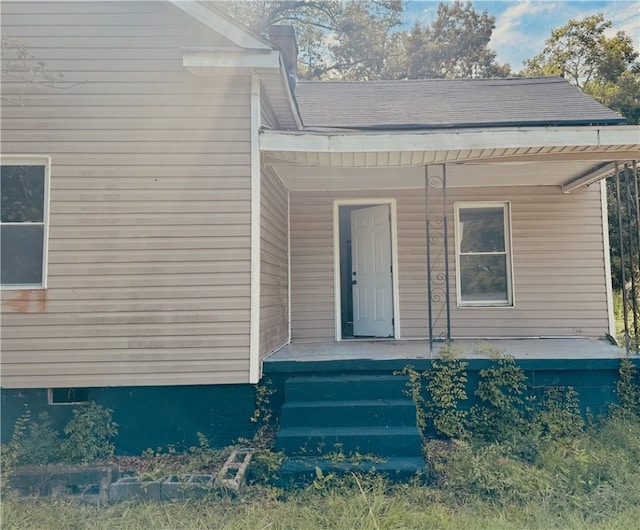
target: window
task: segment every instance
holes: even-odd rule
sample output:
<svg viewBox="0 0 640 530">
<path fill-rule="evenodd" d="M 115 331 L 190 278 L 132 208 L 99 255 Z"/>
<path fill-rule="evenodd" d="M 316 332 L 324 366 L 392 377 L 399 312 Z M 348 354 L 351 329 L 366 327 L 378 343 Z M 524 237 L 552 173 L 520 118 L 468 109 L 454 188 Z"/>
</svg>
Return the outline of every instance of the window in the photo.
<svg viewBox="0 0 640 530">
<path fill-rule="evenodd" d="M 84 404 L 89 402 L 89 388 L 50 388 L 48 391 L 48 404 L 53 405 Z"/>
<path fill-rule="evenodd" d="M 511 306 L 513 299 L 512 293 L 509 208 L 509 203 L 456 203 L 456 250 L 457 272 L 457 293 L 459 306 Z"/>
<path fill-rule="evenodd" d="M 45 287 L 47 229 L 49 165 L 48 159 L 40 157 L 26 160 L 13 159 L 4 156 L 0 170 L 0 282 L 2 287 L 17 288 Z"/>
</svg>

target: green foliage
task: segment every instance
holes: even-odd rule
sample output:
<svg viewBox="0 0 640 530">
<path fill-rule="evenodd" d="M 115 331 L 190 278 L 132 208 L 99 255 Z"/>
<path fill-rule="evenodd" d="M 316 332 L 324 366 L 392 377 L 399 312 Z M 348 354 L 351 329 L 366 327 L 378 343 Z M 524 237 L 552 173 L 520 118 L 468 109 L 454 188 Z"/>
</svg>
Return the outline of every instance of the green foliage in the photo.
<svg viewBox="0 0 640 530">
<path fill-rule="evenodd" d="M 272 24 L 292 24 L 295 28 L 299 49 L 299 76 L 306 79 L 338 79 L 354 80 L 481 77 L 507 76 L 510 71 L 509 65 L 498 65 L 495 53 L 488 47 L 495 25 L 495 18 L 484 11 L 479 13 L 470 2 L 439 3 L 436 19 L 427 26 L 418 22 L 408 31 L 399 29 L 404 8 L 403 2 L 396 0 L 378 0 L 372 3 L 357 0 L 293 1 L 274 1 L 262 0 L 250 2 L 236 0 L 215 2 L 216 6 L 264 36 Z"/>
<path fill-rule="evenodd" d="M 440 486 L 449 494 L 462 501 L 475 497 L 501 505 L 524 502 L 541 491 L 549 489 L 551 485 L 551 477 L 546 476 L 544 472 L 514 456 L 508 447 L 500 444 L 492 444 L 475 448 L 469 442 L 457 441 L 444 453 L 436 454 L 431 457 L 432 467 L 441 474 Z"/>
<path fill-rule="evenodd" d="M 585 16 L 582 20 L 570 20 L 566 25 L 553 30 L 542 52 L 530 60 L 525 61 L 524 75 L 563 75 L 581 89 L 586 89 L 591 83 L 599 84 L 616 81 L 620 75 L 632 66 L 638 55 L 629 36 L 620 31 L 614 37 L 607 37 L 606 33 L 611 27 L 612 23 L 601 14 Z"/>
<path fill-rule="evenodd" d="M 270 380 L 265 379 L 255 386 L 256 396 L 256 406 L 253 414 L 250 420 L 258 425 L 251 444 L 252 447 L 256 448 L 270 450 L 273 446 L 278 425 L 274 422 L 273 410 L 271 406 L 271 398 L 276 392 Z"/>
<path fill-rule="evenodd" d="M 160 447 L 156 449 L 148 448 L 142 453 L 142 457 L 137 466 L 137 474 L 143 478 L 154 479 L 185 475 L 192 473 L 215 473 L 219 471 L 229 454 L 229 448 L 222 449 L 212 448 L 204 433 L 197 432 L 198 444 L 181 451 L 174 445 L 169 445 L 164 449 Z"/>
<path fill-rule="evenodd" d="M 58 433 L 53 429 L 51 421 L 46 412 L 42 412 L 38 417 L 38 421 L 29 421 L 29 434 L 23 438 L 21 445 L 21 455 L 18 462 L 20 464 L 46 464 L 53 463 L 59 460 L 60 456 L 60 439 Z"/>
<path fill-rule="evenodd" d="M 584 430 L 585 423 L 580 411 L 578 393 L 571 387 L 547 387 L 541 403 L 541 410 L 535 415 L 532 427 L 536 434 L 544 439 L 558 440 L 564 438 L 578 437 Z"/>
<path fill-rule="evenodd" d="M 116 423 L 112 421 L 112 411 L 99 405 L 93 401 L 74 410 L 72 418 L 64 428 L 64 432 L 67 436 L 61 443 L 60 451 L 62 460 L 71 463 L 80 463 L 84 464 L 102 460 L 107 460 L 113 456 L 115 448 L 111 440 L 116 436 L 118 431 Z"/>
<path fill-rule="evenodd" d="M 0 465 L 1 469 L 0 476 L 0 488 L 3 492 L 7 485 L 7 479 L 11 474 L 15 467 L 19 462 L 21 456 L 22 448 L 25 439 L 28 435 L 31 412 L 25 404 L 25 412 L 16 420 L 11 440 L 8 444 L 5 444 L 0 447 Z"/>
<path fill-rule="evenodd" d="M 508 440 L 522 435 L 526 429 L 526 422 L 527 402 L 525 401 L 526 377 L 522 369 L 516 365 L 514 358 L 497 349 L 486 347 L 484 351 L 490 353 L 495 365 L 479 372 L 480 380 L 475 394 L 481 403 L 471 408 L 471 429 L 475 435 L 486 441 Z"/>
<path fill-rule="evenodd" d="M 15 422 L 11 442 L 2 446 L 2 464 L 3 474 L 9 474 L 16 465 L 42 465 L 57 462 L 60 458 L 60 439 L 57 432 L 53 428 L 50 420 L 46 411 L 40 414 L 37 421 L 32 421 L 30 409 L 25 404 L 25 411 Z"/>
<path fill-rule="evenodd" d="M 211 496 L 198 500 L 163 502 L 119 503 L 100 507 L 51 499 L 2 499 L 2 528 L 110 529 L 115 527 L 136 529 L 159 528 L 216 528 L 252 530 L 258 528 L 294 528 L 298 530 L 333 529 L 419 529 L 436 528 L 444 530 L 527 529 L 599 530 L 637 528 L 640 502 L 640 423 L 616 414 L 595 428 L 561 444 L 549 442 L 543 455 L 534 462 L 522 462 L 500 443 L 477 448 L 464 441 L 432 441 L 426 446 L 438 470 L 438 482 L 427 485 L 417 481 L 394 485 L 373 474 L 327 478 L 327 473 L 320 474 L 318 487 L 282 491 L 260 485 L 249 485 L 236 496 Z"/>
<path fill-rule="evenodd" d="M 466 390 L 467 376 L 466 371 L 467 363 L 459 358 L 459 353 L 448 344 L 438 352 L 438 357 L 432 361 L 431 368 L 420 374 L 411 366 L 405 367 L 400 373 L 409 377 L 408 386 L 408 393 L 414 401 L 417 411 L 417 425 L 424 437 L 431 430 L 439 436 L 450 438 L 464 438 L 467 434 L 466 424 L 467 418 L 467 412 L 460 406 L 467 398 Z"/>
<path fill-rule="evenodd" d="M 429 26 L 422 26 L 418 21 L 407 34 L 405 51 L 407 64 L 406 76 L 410 79 L 431 78 L 463 78 L 508 76 L 510 69 L 508 65 L 499 65 L 496 61 L 496 53 L 488 47 L 495 25 L 495 18 L 486 11 L 478 12 L 470 1 L 466 3 L 457 1 L 450 3 L 439 3 L 437 17 Z"/>
<path fill-rule="evenodd" d="M 411 365 L 407 365 L 400 371 L 395 374 L 408 376 L 408 380 L 406 384 L 407 388 L 405 392 L 407 396 L 411 397 L 416 407 L 416 424 L 419 431 L 424 437 L 426 435 L 427 425 L 427 417 L 426 413 L 427 403 L 424 394 L 424 389 L 423 374 L 419 372 Z"/>
<path fill-rule="evenodd" d="M 619 369 L 619 380 L 616 389 L 619 401 L 619 407 L 623 412 L 636 417 L 640 422 L 640 372 L 629 358 L 622 358 Z"/>
</svg>

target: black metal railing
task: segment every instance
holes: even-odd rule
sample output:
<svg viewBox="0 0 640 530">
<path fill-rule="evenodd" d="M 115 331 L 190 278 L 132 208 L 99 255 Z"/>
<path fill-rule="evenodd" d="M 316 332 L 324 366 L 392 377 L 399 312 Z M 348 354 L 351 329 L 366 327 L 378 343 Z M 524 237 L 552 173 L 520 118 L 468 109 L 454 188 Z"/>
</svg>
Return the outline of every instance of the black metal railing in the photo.
<svg viewBox="0 0 640 530">
<path fill-rule="evenodd" d="M 435 166 L 425 166 L 425 210 L 426 232 L 427 286 L 428 318 L 429 344 L 431 355 L 435 343 L 451 340 L 451 331 L 449 262 L 447 200 L 447 182 L 446 165 L 442 164 Z"/>
<path fill-rule="evenodd" d="M 617 329 L 627 353 L 640 353 L 640 192 L 639 175 L 637 161 L 622 164 L 616 163 L 613 181 L 615 188 L 613 193 L 615 206 L 613 212 L 610 212 L 610 232 L 612 236 L 612 282 L 615 289 L 619 290 L 621 301 L 621 330 Z"/>
</svg>

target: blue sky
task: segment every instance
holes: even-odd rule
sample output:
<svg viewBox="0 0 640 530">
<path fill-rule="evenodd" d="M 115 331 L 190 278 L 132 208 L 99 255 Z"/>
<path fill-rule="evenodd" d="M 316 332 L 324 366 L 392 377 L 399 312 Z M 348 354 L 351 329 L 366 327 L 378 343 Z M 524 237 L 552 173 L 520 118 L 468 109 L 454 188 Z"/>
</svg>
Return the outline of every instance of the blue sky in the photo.
<svg viewBox="0 0 640 530">
<path fill-rule="evenodd" d="M 613 23 L 611 34 L 623 29 L 633 40 L 635 48 L 640 52 L 640 0 L 617 0 L 613 1 L 599 0 L 564 1 L 552 0 L 510 0 L 506 1 L 472 0 L 477 11 L 486 11 L 496 17 L 496 26 L 489 46 L 497 53 L 497 60 L 501 63 L 508 63 L 516 73 L 522 68 L 524 59 L 531 58 L 543 49 L 545 40 L 549 37 L 552 29 L 563 26 L 571 19 L 578 19 L 601 12 Z M 416 18 L 427 24 L 435 18 L 439 1 L 412 0 L 407 2 L 404 15 L 405 23 L 411 25 Z"/>
</svg>

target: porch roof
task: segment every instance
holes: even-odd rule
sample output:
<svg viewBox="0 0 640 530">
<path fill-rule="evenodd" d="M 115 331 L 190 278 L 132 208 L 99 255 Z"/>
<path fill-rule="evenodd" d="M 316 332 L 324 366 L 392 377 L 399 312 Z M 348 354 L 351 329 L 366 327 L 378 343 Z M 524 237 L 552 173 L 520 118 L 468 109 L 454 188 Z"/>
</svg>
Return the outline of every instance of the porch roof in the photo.
<svg viewBox="0 0 640 530">
<path fill-rule="evenodd" d="M 613 171 L 613 163 L 640 159 L 640 125 L 577 126 L 513 127 L 437 129 L 397 131 L 279 131 L 262 129 L 260 136 L 260 148 L 265 160 L 289 188 L 295 190 L 358 189 L 370 189 L 378 187 L 375 181 L 369 181 L 370 169 L 384 169 L 386 176 L 380 184 L 381 188 L 422 187 L 421 172 L 414 169 L 433 164 L 448 164 L 449 186 L 550 185 L 559 185 L 565 193 L 606 177 Z"/>
</svg>

